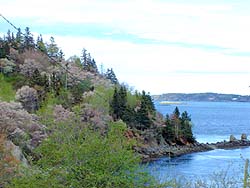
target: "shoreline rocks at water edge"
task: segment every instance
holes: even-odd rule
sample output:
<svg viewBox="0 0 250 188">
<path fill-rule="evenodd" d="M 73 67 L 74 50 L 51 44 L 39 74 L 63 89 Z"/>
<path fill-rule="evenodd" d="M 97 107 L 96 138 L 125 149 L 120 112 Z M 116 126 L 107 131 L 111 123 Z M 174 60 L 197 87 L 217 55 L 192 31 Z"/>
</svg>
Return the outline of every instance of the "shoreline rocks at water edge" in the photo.
<svg viewBox="0 0 250 188">
<path fill-rule="evenodd" d="M 243 147 L 249 147 L 250 145 L 250 140 L 247 139 L 247 135 L 246 134 L 242 134 L 240 140 L 236 139 L 233 135 L 231 135 L 229 141 L 223 141 L 215 143 L 205 143 L 207 144 L 196 142 L 192 144 L 184 145 L 171 145 L 167 144 L 154 146 L 134 147 L 135 151 L 141 156 L 143 162 L 147 162 L 151 161 L 156 160 L 161 157 L 176 157 L 187 154 L 199 152 L 203 152 L 212 150 L 217 149 L 235 149 Z"/>
</svg>

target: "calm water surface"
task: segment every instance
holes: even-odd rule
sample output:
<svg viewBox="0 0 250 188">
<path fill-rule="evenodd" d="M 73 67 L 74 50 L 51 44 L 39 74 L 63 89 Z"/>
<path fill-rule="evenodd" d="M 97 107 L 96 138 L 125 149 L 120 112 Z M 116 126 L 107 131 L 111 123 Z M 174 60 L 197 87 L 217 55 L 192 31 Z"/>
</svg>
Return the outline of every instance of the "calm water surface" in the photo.
<svg viewBox="0 0 250 188">
<path fill-rule="evenodd" d="M 151 162 L 148 167 L 151 173 L 161 181 L 163 181 L 173 177 L 177 177 L 184 178 L 188 180 L 205 179 L 216 178 L 219 174 L 227 172 L 227 177 L 233 178 L 237 181 L 241 182 L 243 175 L 243 168 L 245 159 L 250 157 L 250 147 L 231 150 L 216 150 L 205 152 L 190 154 L 171 159 L 164 157 L 154 162 Z M 185 110 L 191 115 L 193 126 L 193 131 L 195 136 L 199 142 L 214 142 L 228 140 L 230 135 L 234 134 L 238 139 L 243 132 L 250 136 L 250 103 L 226 102 L 184 102 L 183 104 L 177 105 L 181 112 Z M 166 113 L 171 114 L 176 106 L 176 105 L 163 106 L 156 103 L 156 109 L 165 115 Z"/>
</svg>

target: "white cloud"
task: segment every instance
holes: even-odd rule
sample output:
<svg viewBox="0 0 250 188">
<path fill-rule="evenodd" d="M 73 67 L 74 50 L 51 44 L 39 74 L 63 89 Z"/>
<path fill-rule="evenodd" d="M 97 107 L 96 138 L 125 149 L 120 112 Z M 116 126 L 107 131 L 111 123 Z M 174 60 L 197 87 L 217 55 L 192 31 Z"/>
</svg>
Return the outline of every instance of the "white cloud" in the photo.
<svg viewBox="0 0 250 188">
<path fill-rule="evenodd" d="M 152 93 L 173 92 L 205 92 L 209 91 L 225 93 L 235 93 L 248 94 L 250 91 L 248 87 L 250 80 L 250 57 L 245 57 L 229 56 L 216 52 L 207 52 L 197 49 L 192 49 L 180 47 L 172 47 L 161 45 L 149 45 L 137 44 L 126 42 L 107 40 L 100 40 L 92 38 L 76 37 L 64 37 L 56 36 L 56 40 L 60 46 L 64 46 L 64 49 L 67 54 L 73 54 L 72 52 L 77 49 L 79 55 L 83 47 L 86 47 L 96 60 L 98 64 L 103 63 L 108 68 L 113 67 L 120 81 L 125 82 L 140 90 L 144 89 Z"/>
<path fill-rule="evenodd" d="M 232 2 L 224 1 L 217 2 L 205 1 L 196 4 L 185 1 L 185 3 L 179 3 L 167 1 L 149 0 L 110 1 L 92 0 L 52 1 L 47 0 L 39 1 L 24 1 L 10 0 L 6 1 L 0 0 L 2 14 L 11 19 L 19 18 L 20 19 L 33 18 L 35 22 L 42 25 L 58 23 L 69 23 L 84 24 L 88 23 L 101 24 L 115 29 L 108 34 L 110 35 L 117 33 L 129 33 L 139 37 L 159 40 L 161 44 L 137 44 L 127 41 L 116 41 L 86 37 L 64 36 L 52 34 L 43 37 L 55 36 L 56 42 L 61 46 L 68 56 L 80 53 L 83 47 L 87 48 L 99 64 L 104 63 L 105 67 L 113 67 L 119 79 L 139 89 L 145 89 L 151 93 L 174 92 L 204 92 L 209 91 L 227 93 L 239 93 L 246 94 L 250 93 L 248 86 L 250 82 L 250 56 L 231 56 L 230 53 L 236 53 L 249 52 L 250 46 L 250 27 L 248 23 L 250 18 L 249 10 L 247 8 L 249 4 L 245 1 Z M 167 42 L 179 43 L 179 45 L 167 45 Z M 222 47 L 217 49 L 213 47 Z"/>
</svg>

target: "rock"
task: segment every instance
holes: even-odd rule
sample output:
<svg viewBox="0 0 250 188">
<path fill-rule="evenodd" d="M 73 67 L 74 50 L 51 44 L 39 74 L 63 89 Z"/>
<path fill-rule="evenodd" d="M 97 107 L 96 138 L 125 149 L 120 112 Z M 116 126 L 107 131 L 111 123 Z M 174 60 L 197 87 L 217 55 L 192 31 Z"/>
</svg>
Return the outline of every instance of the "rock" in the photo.
<svg viewBox="0 0 250 188">
<path fill-rule="evenodd" d="M 235 135 L 230 135 L 230 137 L 229 141 L 232 142 L 233 142 L 238 140 L 233 136 Z"/>
<path fill-rule="evenodd" d="M 243 133 L 241 136 L 241 140 L 244 141 L 248 140 L 247 139 L 247 135 Z"/>
<path fill-rule="evenodd" d="M 25 166 L 28 166 L 28 162 L 24 155 L 23 154 L 20 148 L 14 144 L 12 144 L 14 143 L 10 141 L 6 141 L 5 144 L 5 148 L 8 150 L 10 150 L 12 155 Z"/>
</svg>

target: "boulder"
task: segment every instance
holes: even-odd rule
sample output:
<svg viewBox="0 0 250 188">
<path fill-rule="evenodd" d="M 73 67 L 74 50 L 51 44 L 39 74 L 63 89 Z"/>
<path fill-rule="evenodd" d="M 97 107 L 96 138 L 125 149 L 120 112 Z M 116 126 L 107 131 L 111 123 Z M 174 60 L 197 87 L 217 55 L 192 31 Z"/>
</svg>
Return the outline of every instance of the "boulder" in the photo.
<svg viewBox="0 0 250 188">
<path fill-rule="evenodd" d="M 247 140 L 247 136 L 244 132 L 241 136 L 241 140 L 243 141 Z"/>
<path fill-rule="evenodd" d="M 238 140 L 233 136 L 235 135 L 230 135 L 230 137 L 229 141 L 232 142 L 233 142 Z"/>
</svg>

